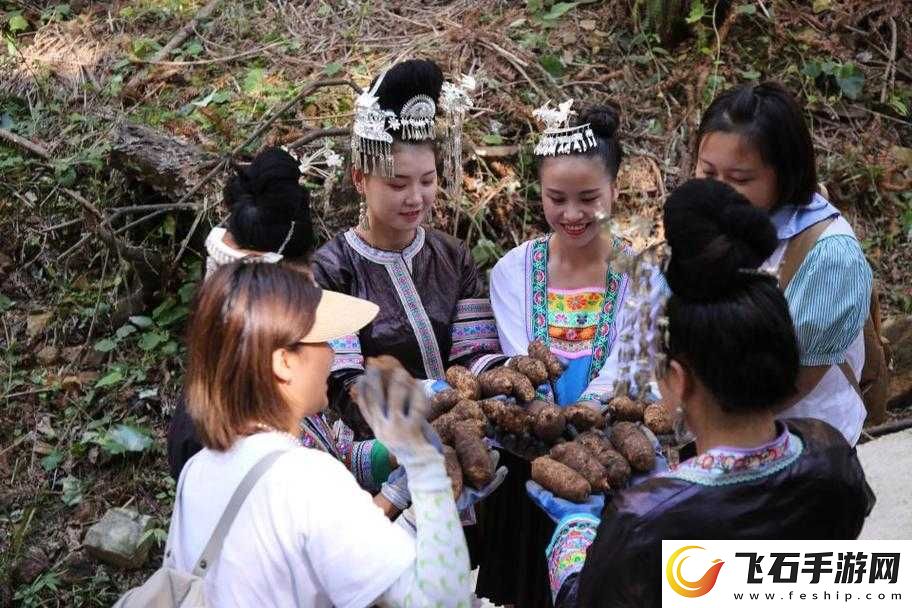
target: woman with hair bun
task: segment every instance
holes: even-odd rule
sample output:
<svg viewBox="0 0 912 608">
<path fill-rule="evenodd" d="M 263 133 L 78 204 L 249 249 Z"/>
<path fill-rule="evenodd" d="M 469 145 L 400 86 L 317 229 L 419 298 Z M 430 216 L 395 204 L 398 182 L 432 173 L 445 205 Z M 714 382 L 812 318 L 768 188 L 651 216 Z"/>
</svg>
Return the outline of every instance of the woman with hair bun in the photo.
<svg viewBox="0 0 912 608">
<path fill-rule="evenodd" d="M 310 256 L 314 243 L 308 192 L 300 183 L 299 164 L 289 153 L 279 148 L 269 148 L 259 153 L 247 167 L 241 169 L 230 180 L 225 188 L 224 201 L 231 211 L 228 221 L 228 229 L 217 227 L 212 229 L 206 241 L 207 257 L 206 262 L 207 278 L 221 266 L 238 261 L 249 263 L 276 263 L 284 259 L 303 262 Z M 303 445 L 325 451 L 346 465 L 362 488 L 375 494 L 397 464 L 382 442 L 376 440 L 354 441 L 352 431 L 340 422 L 330 426 L 321 412 L 300 419 L 300 433 Z M 186 462 L 204 447 L 182 398 L 172 418 L 168 434 L 168 456 L 172 477 L 177 480 Z"/>
<path fill-rule="evenodd" d="M 767 213 L 775 226 L 778 243 L 763 266 L 778 273 L 797 332 L 801 363 L 796 396 L 783 406 L 782 417 L 815 417 L 835 426 L 853 446 L 859 439 L 866 416 L 877 424 L 885 415 L 887 369 L 879 336 L 879 311 L 872 307 L 872 273 L 850 224 L 818 191 L 813 142 L 801 108 L 795 98 L 777 82 L 739 85 L 720 94 L 704 113 L 698 132 L 696 176 L 723 181 L 745 196 L 751 204 Z"/>
<path fill-rule="evenodd" d="M 283 257 L 306 261 L 315 246 L 308 191 L 300 183 L 301 175 L 298 162 L 287 152 L 279 148 L 268 148 L 257 155 L 248 167 L 239 169 L 225 187 L 223 199 L 230 212 L 228 228 L 214 227 L 206 239 L 207 260 L 206 267 L 208 276 L 219 265 L 253 256 L 271 263 Z"/>
<path fill-rule="evenodd" d="M 364 372 L 364 358 L 390 354 L 414 377 L 423 380 L 429 393 L 445 388 L 445 369 L 458 363 L 476 373 L 505 358 L 501 355 L 485 283 L 464 243 L 435 229 L 423 227 L 438 197 L 436 127 L 437 107 L 454 96 L 469 99 L 444 80 L 440 68 L 431 60 L 408 60 L 396 64 L 376 78 L 368 89 L 357 98 L 352 139 L 353 183 L 362 197 L 359 224 L 334 237 L 317 251 L 312 264 L 319 285 L 377 303 L 381 309 L 374 322 L 357 333 L 331 342 L 336 354 L 330 381 L 330 409 L 354 430 L 356 440 L 373 437 L 350 394 L 350 388 Z M 378 503 L 390 514 L 407 507 L 409 499 L 403 477 L 383 486 Z M 486 491 L 491 491 L 503 477 L 498 477 Z"/>
<path fill-rule="evenodd" d="M 491 274 L 491 299 L 501 345 L 506 355 L 524 355 L 535 339 L 545 343 L 567 366 L 554 385 L 554 395 L 542 386 L 541 396 L 563 406 L 581 402 L 604 414 L 612 394 L 617 367 L 611 355 L 618 332 L 618 317 L 627 289 L 628 277 L 609 268 L 608 259 L 626 254 L 622 245 L 602 231 L 601 220 L 610 214 L 618 193 L 616 180 L 624 152 L 617 134 L 620 119 L 614 107 L 594 106 L 572 119 L 571 100 L 554 109 L 547 105 L 534 113 L 546 126 L 536 147 L 543 211 L 551 232 L 515 247 L 496 264 Z M 523 606 L 549 606 L 545 569 L 541 558 L 553 525 L 527 498 L 524 484 L 530 477 L 530 463 L 505 451 L 501 458 L 510 471 L 505 487 L 486 503 L 480 520 L 486 545 L 479 558 L 478 594 L 495 602 Z"/>
<path fill-rule="evenodd" d="M 665 276 L 671 292 L 666 305 L 667 336 L 661 347 L 665 362 L 656 371 L 665 406 L 679 410 L 696 439 L 698 455 L 637 485 L 614 494 L 606 505 L 597 499 L 581 505 L 562 500 L 529 481 L 529 494 L 557 524 L 548 552 L 549 578 L 557 607 L 660 607 L 663 587 L 661 561 L 662 539 L 855 539 L 874 501 L 854 450 L 834 427 L 813 418 L 777 420 L 777 410 L 794 396 L 799 374 L 799 349 L 786 300 L 772 275 L 757 269 L 777 246 L 776 232 L 767 215 L 725 184 L 708 180 L 691 180 L 672 192 L 664 209 L 664 228 L 671 255 Z"/>
</svg>

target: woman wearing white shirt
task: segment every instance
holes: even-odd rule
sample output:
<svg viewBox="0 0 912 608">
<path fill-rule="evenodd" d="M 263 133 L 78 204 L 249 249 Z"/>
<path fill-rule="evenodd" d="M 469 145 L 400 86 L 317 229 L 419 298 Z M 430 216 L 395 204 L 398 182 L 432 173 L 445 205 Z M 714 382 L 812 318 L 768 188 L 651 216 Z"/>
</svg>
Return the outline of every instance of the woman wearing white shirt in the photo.
<svg viewBox="0 0 912 608">
<path fill-rule="evenodd" d="M 168 543 L 168 558 L 176 568 L 191 572 L 237 485 L 256 462 L 273 451 L 285 451 L 252 489 L 228 533 L 218 560 L 209 567 L 205 580 L 206 593 L 213 607 L 357 607 L 378 604 L 385 606 L 468 606 L 468 556 L 442 457 L 426 440 L 421 430 L 427 405 L 422 389 L 401 372 L 384 389 L 376 372 L 367 375 L 358 387 L 363 413 L 375 432 L 406 468 L 410 482 L 416 528 L 390 522 L 339 461 L 323 452 L 299 445 L 297 421 L 326 407 L 326 384 L 333 355 L 327 341 L 359 329 L 372 320 L 378 308 L 369 302 L 317 288 L 301 271 L 280 265 L 235 263 L 218 268 L 203 285 L 197 298 L 188 337 L 187 405 L 205 448 L 188 462 L 181 474 Z"/>
</svg>

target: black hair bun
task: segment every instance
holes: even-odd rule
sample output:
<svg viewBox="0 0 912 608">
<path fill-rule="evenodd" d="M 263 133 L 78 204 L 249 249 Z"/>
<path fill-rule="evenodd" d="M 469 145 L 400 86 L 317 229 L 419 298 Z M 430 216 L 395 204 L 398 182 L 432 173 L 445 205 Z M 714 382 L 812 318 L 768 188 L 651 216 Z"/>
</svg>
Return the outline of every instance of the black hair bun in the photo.
<svg viewBox="0 0 912 608">
<path fill-rule="evenodd" d="M 720 298 L 743 285 L 751 276 L 738 271 L 742 269 L 756 269 L 771 255 L 778 245 L 777 233 L 765 211 L 752 206 L 748 200 L 729 186 L 719 181 L 704 179 L 691 179 L 674 190 L 667 200 L 664 210 L 664 223 L 666 239 L 671 249 L 671 258 L 665 276 L 673 292 L 680 297 L 696 301 L 707 301 Z"/>
<path fill-rule="evenodd" d="M 385 110 L 393 111 L 398 115 L 409 100 L 417 95 L 428 95 L 437 105 L 444 80 L 443 72 L 437 64 L 431 60 L 413 59 L 400 62 L 391 67 L 385 74 L 376 94 L 379 99 L 380 106 Z M 375 86 L 373 81 L 371 87 Z"/>
<path fill-rule="evenodd" d="M 582 124 L 589 123 L 593 131 L 597 137 L 611 139 L 615 137 L 620 124 L 619 114 L 616 108 L 606 105 L 597 105 L 584 109 L 578 117 L 577 124 Z"/>
<path fill-rule="evenodd" d="M 309 194 L 299 182 L 301 175 L 298 161 L 281 148 L 269 148 L 257 155 L 248 167 L 239 170 L 226 186 L 224 199 L 230 209 L 229 230 L 240 248 L 256 251 L 276 251 L 289 231 L 292 221 L 296 222 L 295 237 L 289 251 L 305 251 L 312 247 L 312 230 Z"/>
</svg>

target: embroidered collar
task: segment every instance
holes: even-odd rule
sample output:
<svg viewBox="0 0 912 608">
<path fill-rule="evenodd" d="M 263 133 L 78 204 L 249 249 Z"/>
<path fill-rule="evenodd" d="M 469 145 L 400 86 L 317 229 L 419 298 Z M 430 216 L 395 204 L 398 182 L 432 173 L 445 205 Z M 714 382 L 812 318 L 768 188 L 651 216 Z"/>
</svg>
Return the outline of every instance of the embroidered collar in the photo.
<svg viewBox="0 0 912 608">
<path fill-rule="evenodd" d="M 425 229 L 419 225 L 414 239 L 407 247 L 400 251 L 392 251 L 375 248 L 359 236 L 353 227 L 345 232 L 345 238 L 349 245 L 359 254 L 373 262 L 384 265 L 404 261 L 409 265 L 411 260 L 422 248 L 425 242 Z"/>
<path fill-rule="evenodd" d="M 728 485 L 752 481 L 770 475 L 783 469 L 796 460 L 803 451 L 803 441 L 796 435 L 792 434 L 783 422 L 777 422 L 777 437 L 768 443 L 751 449 L 721 446 L 706 451 L 678 465 L 675 469 L 662 473 L 662 475 L 704 485 Z"/>
<path fill-rule="evenodd" d="M 841 215 L 838 209 L 819 194 L 815 193 L 809 205 L 800 207 L 793 205 L 783 205 L 770 215 L 771 220 L 776 228 L 779 240 L 787 240 L 819 222 L 829 218 Z"/>
</svg>

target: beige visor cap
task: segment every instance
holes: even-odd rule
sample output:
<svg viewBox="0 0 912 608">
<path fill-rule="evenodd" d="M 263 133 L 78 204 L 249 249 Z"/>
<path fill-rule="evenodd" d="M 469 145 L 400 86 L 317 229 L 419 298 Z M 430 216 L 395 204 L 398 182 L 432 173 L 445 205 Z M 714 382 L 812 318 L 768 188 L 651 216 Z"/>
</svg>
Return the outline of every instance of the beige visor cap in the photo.
<svg viewBox="0 0 912 608">
<path fill-rule="evenodd" d="M 379 307 L 372 302 L 333 291 L 323 290 L 320 300 L 316 309 L 314 323 L 311 330 L 299 341 L 305 343 L 322 343 L 355 333 L 371 322 L 379 312 Z"/>
</svg>

